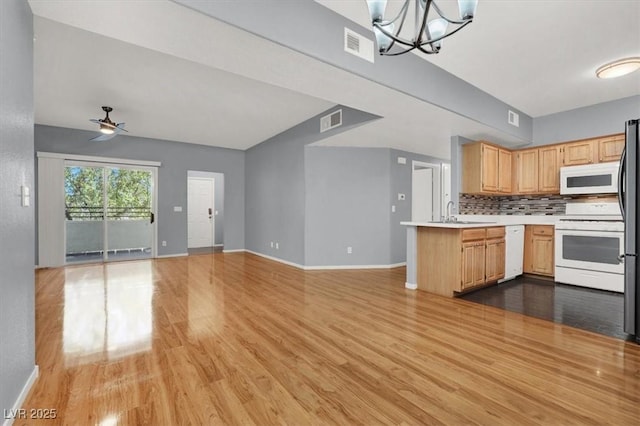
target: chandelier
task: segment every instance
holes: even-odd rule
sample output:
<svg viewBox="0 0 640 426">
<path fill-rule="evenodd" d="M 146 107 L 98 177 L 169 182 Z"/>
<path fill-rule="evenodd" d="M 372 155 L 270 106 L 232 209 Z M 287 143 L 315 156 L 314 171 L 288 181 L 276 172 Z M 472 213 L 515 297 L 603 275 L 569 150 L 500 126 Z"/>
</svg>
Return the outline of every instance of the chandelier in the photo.
<svg viewBox="0 0 640 426">
<path fill-rule="evenodd" d="M 446 16 L 434 0 L 412 0 L 415 4 L 414 18 L 415 30 L 411 39 L 401 37 L 410 6 L 411 0 L 405 0 L 397 16 L 390 20 L 385 20 L 384 15 L 388 0 L 367 0 L 370 16 L 380 55 L 395 56 L 417 49 L 426 54 L 436 54 L 440 51 L 443 39 L 459 31 L 473 21 L 477 5 L 477 0 L 458 0 L 458 4 L 460 19 L 451 19 Z M 431 9 L 439 16 L 429 20 Z M 391 48 L 397 44 L 400 48 L 390 52 Z M 449 23 L 455 26 L 448 32 Z"/>
</svg>

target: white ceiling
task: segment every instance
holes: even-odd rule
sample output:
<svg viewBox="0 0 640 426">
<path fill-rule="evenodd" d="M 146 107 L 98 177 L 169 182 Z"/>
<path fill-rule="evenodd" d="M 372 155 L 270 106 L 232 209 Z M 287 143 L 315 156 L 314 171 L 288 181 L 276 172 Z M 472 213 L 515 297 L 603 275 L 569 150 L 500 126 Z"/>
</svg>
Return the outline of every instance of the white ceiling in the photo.
<svg viewBox="0 0 640 426">
<path fill-rule="evenodd" d="M 536 117 L 640 94 L 640 71 L 614 80 L 600 80 L 595 77 L 595 71 L 599 66 L 617 59 L 640 55 L 640 0 L 479 0 L 475 21 L 452 37 L 444 40 L 442 52 L 436 55 L 418 55 L 531 116 Z M 365 27 L 371 27 L 365 0 L 315 0 L 321 4 Z M 439 0 L 438 4 L 447 11 L 457 12 L 457 0 Z M 386 16 L 393 17 L 404 0 L 390 0 Z"/>
<path fill-rule="evenodd" d="M 472 138 L 488 138 L 500 143 L 515 145 L 523 142 L 500 132 L 258 37 L 165 0 L 117 2 L 100 0 L 85 1 L 29 0 L 36 18 L 35 77 L 36 123 L 84 129 L 93 129 L 88 118 L 102 118 L 101 104 L 113 106 L 112 120 L 126 122 L 131 135 L 150 137 L 242 149 L 252 146 L 336 104 L 342 104 L 385 117 L 323 141 L 324 145 L 388 147 L 448 158 L 450 135 L 460 135 Z M 587 100 L 594 90 L 577 90 L 573 93 L 546 94 L 533 84 L 545 69 L 539 61 L 532 70 L 528 65 L 527 52 L 523 51 L 520 58 L 512 53 L 503 62 L 523 62 L 526 66 L 518 70 L 520 89 L 487 88 L 473 78 L 494 82 L 507 79 L 496 61 L 490 67 L 479 52 L 465 53 L 462 57 L 479 57 L 461 65 L 446 56 L 451 63 L 437 65 L 462 69 L 454 73 L 512 105 L 533 115 L 537 105 L 548 105 L 542 114 L 598 102 Z M 474 31 L 482 14 L 488 14 L 488 0 L 481 0 L 477 21 L 444 44 L 447 52 L 458 38 L 476 38 Z M 366 3 L 362 0 L 330 2 L 332 8 L 345 7 L 344 14 L 362 9 L 367 20 Z M 640 93 L 639 84 L 634 90 L 608 91 L 608 100 Z M 577 78 L 568 70 L 559 75 L 560 87 Z M 515 32 L 509 40 L 526 40 Z M 555 80 L 540 83 L 556 86 Z M 567 106 L 559 107 L 559 97 Z M 519 104 L 520 97 L 530 103 Z"/>
</svg>

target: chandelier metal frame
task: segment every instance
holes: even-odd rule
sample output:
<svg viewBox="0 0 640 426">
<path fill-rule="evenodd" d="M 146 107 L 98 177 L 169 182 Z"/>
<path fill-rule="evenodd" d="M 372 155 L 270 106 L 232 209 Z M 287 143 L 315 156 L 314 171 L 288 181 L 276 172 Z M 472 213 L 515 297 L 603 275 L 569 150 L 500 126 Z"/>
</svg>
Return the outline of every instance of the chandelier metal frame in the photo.
<svg viewBox="0 0 640 426">
<path fill-rule="evenodd" d="M 415 4 L 415 28 L 420 29 L 414 33 L 414 38 L 409 40 L 400 36 L 406 20 L 411 0 L 405 0 L 404 4 L 396 17 L 391 20 L 384 20 L 380 16 L 377 20 L 372 16 L 372 26 L 390 39 L 389 45 L 384 48 L 379 48 L 379 54 L 387 56 L 396 56 L 401 55 L 416 49 L 426 54 L 438 54 L 441 48 L 441 41 L 446 38 L 456 33 L 473 21 L 474 15 L 464 16 L 460 19 L 452 19 L 446 16 L 434 0 L 413 0 Z M 454 29 L 439 36 L 432 38 L 429 30 L 428 19 L 432 7 L 439 16 L 450 24 L 457 25 Z M 390 51 L 396 43 L 405 47 L 401 50 Z M 394 31 L 394 26 L 399 20 L 399 24 Z M 392 28 L 389 32 L 389 27 Z"/>
</svg>

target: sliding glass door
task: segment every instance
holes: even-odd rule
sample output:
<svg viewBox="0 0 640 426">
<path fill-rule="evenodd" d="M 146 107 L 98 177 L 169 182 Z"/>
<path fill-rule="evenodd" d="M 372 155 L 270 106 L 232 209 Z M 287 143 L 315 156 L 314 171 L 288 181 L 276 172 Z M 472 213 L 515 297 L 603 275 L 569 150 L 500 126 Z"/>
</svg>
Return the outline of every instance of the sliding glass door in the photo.
<svg viewBox="0 0 640 426">
<path fill-rule="evenodd" d="M 153 256 L 155 230 L 154 203 L 155 169 L 121 165 L 104 165 L 91 163 L 65 162 L 65 227 L 66 247 L 65 257 L 67 263 L 148 258 Z"/>
</svg>

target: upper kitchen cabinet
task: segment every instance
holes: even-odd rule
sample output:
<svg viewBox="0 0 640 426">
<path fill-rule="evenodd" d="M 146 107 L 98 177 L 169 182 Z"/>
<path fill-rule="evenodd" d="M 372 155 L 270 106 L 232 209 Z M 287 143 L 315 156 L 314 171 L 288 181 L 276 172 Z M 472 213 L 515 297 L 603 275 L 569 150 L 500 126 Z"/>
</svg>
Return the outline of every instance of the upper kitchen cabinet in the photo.
<svg viewBox="0 0 640 426">
<path fill-rule="evenodd" d="M 618 134 L 612 136 L 600 138 L 598 141 L 598 158 L 599 162 L 608 162 L 619 161 L 621 156 L 622 151 L 625 145 L 625 134 Z"/>
<path fill-rule="evenodd" d="M 596 139 L 589 139 L 563 144 L 561 148 L 563 157 L 563 166 L 567 166 L 588 164 L 597 162 L 598 154 L 597 156 L 598 148 L 598 144 Z"/>
<path fill-rule="evenodd" d="M 512 153 L 509 151 L 485 142 L 479 142 L 465 145 L 462 150 L 463 158 L 463 175 L 462 192 L 472 194 L 509 194 L 512 190 Z"/>
<path fill-rule="evenodd" d="M 538 191 L 542 193 L 555 194 L 559 194 L 560 190 L 560 181 L 559 174 L 561 163 L 561 147 L 557 145 L 553 146 L 539 148 L 538 153 L 538 165 L 539 169 L 538 176 Z"/>
<path fill-rule="evenodd" d="M 515 185 L 516 193 L 520 194 L 533 193 L 538 193 L 539 165 L 539 154 L 538 149 L 518 150 L 514 155 L 516 156 L 515 165 Z"/>
</svg>

